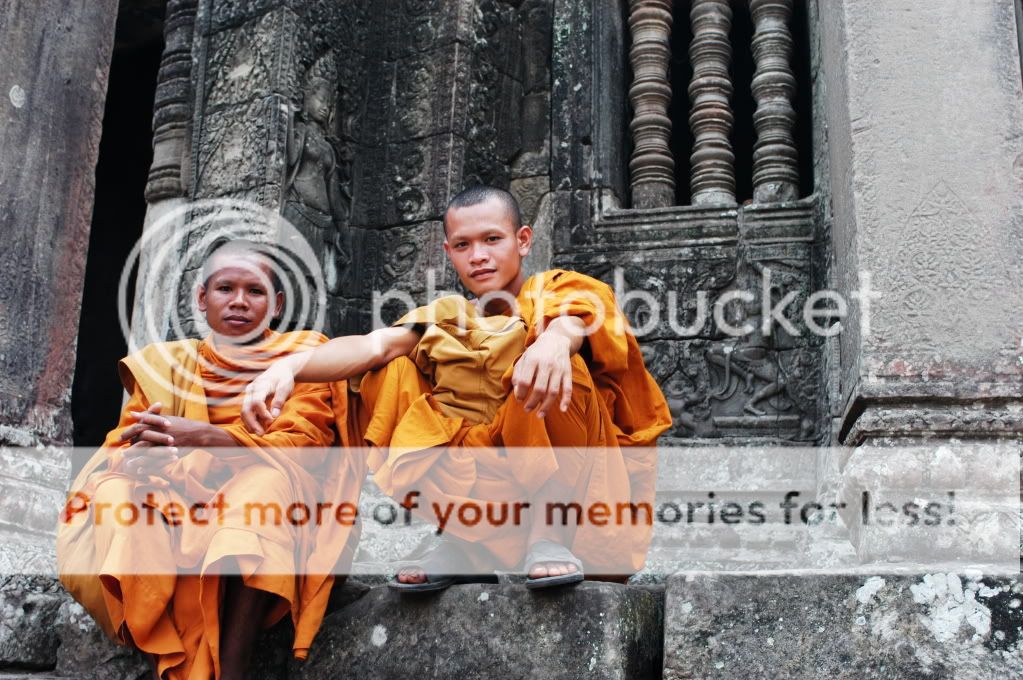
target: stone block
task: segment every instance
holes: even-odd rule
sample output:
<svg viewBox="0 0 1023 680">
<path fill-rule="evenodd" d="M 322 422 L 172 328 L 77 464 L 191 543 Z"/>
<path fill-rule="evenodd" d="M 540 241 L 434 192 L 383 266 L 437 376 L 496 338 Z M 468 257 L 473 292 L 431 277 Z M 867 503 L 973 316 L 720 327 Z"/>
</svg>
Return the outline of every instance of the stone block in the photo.
<svg viewBox="0 0 1023 680">
<path fill-rule="evenodd" d="M 510 181 L 509 191 L 518 199 L 524 224 L 532 224 L 537 216 L 542 199 L 550 191 L 550 184 L 549 177 L 545 175 L 540 176 L 517 178 Z"/>
<path fill-rule="evenodd" d="M 40 669 L 54 668 L 57 651 L 61 643 L 56 628 L 52 625 L 66 596 L 53 580 L 42 578 L 7 576 L 0 585 L 0 666 Z"/>
<path fill-rule="evenodd" d="M 970 678 L 1018 677 L 1023 671 L 1023 652 L 1020 648 L 1023 618 L 1020 605 L 1023 582 L 1019 576 L 989 576 L 942 573 L 922 575 L 873 575 L 865 573 L 819 573 L 797 571 L 729 574 L 699 572 L 675 574 L 669 581 L 666 590 L 664 679 L 749 677 L 805 679 L 882 678 Z"/>
<path fill-rule="evenodd" d="M 214 2 L 199 2 L 199 11 L 197 15 L 197 25 L 203 33 L 214 33 L 233 26 L 237 26 L 272 10 L 290 4 L 295 4 L 295 0 L 218 0 Z"/>
<path fill-rule="evenodd" d="M 361 493 L 359 504 L 359 514 L 362 519 L 362 528 L 357 552 L 354 559 L 353 572 L 362 575 L 393 574 L 395 562 L 408 557 L 423 541 L 432 541 L 436 534 L 435 527 L 401 508 L 395 500 L 383 494 L 373 481 L 368 478 Z"/>
<path fill-rule="evenodd" d="M 449 133 L 391 143 L 381 148 L 367 149 L 367 153 L 373 155 L 362 166 L 356 176 L 355 202 L 352 224 L 370 229 L 441 219 L 449 197 L 449 187 L 457 183 L 462 174 L 462 167 L 467 143 L 460 136 Z"/>
<path fill-rule="evenodd" d="M 356 263 L 352 278 L 353 284 L 352 297 L 368 301 L 372 300 L 375 293 L 393 300 L 392 293 L 401 297 L 406 308 L 411 304 L 425 304 L 422 295 L 430 290 L 445 290 L 454 285 L 454 279 L 441 246 L 443 231 L 440 221 L 430 221 L 388 229 L 353 229 L 352 234 L 353 250 L 363 255 L 362 261 Z M 411 302 L 404 295 L 412 295 Z"/>
<path fill-rule="evenodd" d="M 95 175 L 118 2 L 107 0 L 71 6 L 54 0 L 16 0 L 4 4 L 0 27 L 6 37 L 0 49 L 4 85 L 0 113 L 5 121 L 0 136 L 0 156 L 8 160 L 0 173 L 0 230 L 4 235 L 4 256 L 0 269 L 0 422 L 21 429 L 24 434 L 49 442 L 67 442 L 72 437 L 68 404 L 75 363 L 75 350 L 94 193 Z M 0 442 L 8 438 L 0 431 Z"/>
<path fill-rule="evenodd" d="M 199 140 L 196 146 L 195 171 L 196 198 L 215 198 L 227 195 L 240 195 L 257 187 L 276 186 L 276 191 L 266 192 L 264 207 L 278 207 L 285 164 L 289 111 L 288 101 L 278 94 L 211 112 L 205 116 L 196 134 Z"/>
<path fill-rule="evenodd" d="M 84 609 L 65 595 L 52 627 L 60 639 L 60 646 L 57 651 L 56 674 L 84 680 L 142 680 L 151 677 L 150 665 L 142 653 L 130 647 L 117 645 L 107 638 Z"/>
<path fill-rule="evenodd" d="M 288 98 L 296 95 L 297 66 L 295 52 L 295 40 L 286 37 L 297 34 L 299 21 L 297 15 L 286 7 L 263 15 L 235 28 L 228 29 L 207 38 L 205 47 L 206 63 L 202 74 L 204 93 L 202 104 L 207 112 L 231 106 L 236 106 L 257 98 L 264 98 L 272 94 L 281 94 Z"/>
<path fill-rule="evenodd" d="M 852 449 L 844 465 L 837 489 L 839 497 L 847 506 L 844 514 L 852 542 L 862 560 L 870 562 L 900 561 L 996 564 L 1011 568 L 1018 564 L 1020 528 L 1019 502 L 1020 488 L 1020 444 L 1000 446 L 987 442 L 958 442 L 925 446 L 863 446 Z"/>
<path fill-rule="evenodd" d="M 469 50 L 464 46 L 457 43 L 402 58 L 396 62 L 396 76 L 388 132 L 389 141 L 398 141 L 451 132 L 463 134 L 467 126 L 466 116 L 468 109 L 464 98 L 469 96 Z"/>
<path fill-rule="evenodd" d="M 440 2 L 433 0 L 389 0 L 381 5 L 386 5 L 386 15 L 380 17 L 379 38 L 386 47 L 386 59 L 398 59 L 439 47 L 448 45 L 456 41 L 471 44 L 477 4 L 476 0 L 447 0 Z"/>
<path fill-rule="evenodd" d="M 305 680 L 343 676 L 370 680 L 406 677 L 412 668 L 423 677 L 455 677 L 467 680 L 496 678 L 591 678 L 616 679 L 657 677 L 660 669 L 661 603 L 655 590 L 610 584 L 585 583 L 573 588 L 546 593 L 531 593 L 521 585 L 462 584 L 430 597 L 402 597 L 386 588 L 377 588 L 326 619 L 305 663 L 293 665 L 290 677 Z"/>
<path fill-rule="evenodd" d="M 855 446 L 864 440 L 856 421 L 886 419 L 892 431 L 915 436 L 933 435 L 936 427 L 949 437 L 974 431 L 983 436 L 1000 436 L 993 423 L 971 422 L 968 406 L 977 398 L 999 395 L 1017 397 L 1022 365 L 1018 360 L 1023 288 L 1009 283 L 1023 277 L 1023 223 L 1020 210 L 1019 170 L 1023 156 L 1023 110 L 1018 39 L 1013 3 L 986 1 L 973 3 L 939 0 L 922 9 L 908 0 L 867 4 L 844 0 L 818 3 L 822 76 L 827 93 L 823 116 L 828 132 L 828 163 L 833 194 L 834 287 L 845 296 L 871 288 L 872 301 L 856 300 L 843 324 L 841 348 L 841 403 L 850 404 L 841 429 L 843 442 Z M 942 97 L 954 95 L 960 106 L 935 105 Z M 940 411 L 945 424 L 919 421 L 917 413 L 929 420 Z M 973 56 L 965 65 L 954 55 L 965 51 Z"/>
</svg>

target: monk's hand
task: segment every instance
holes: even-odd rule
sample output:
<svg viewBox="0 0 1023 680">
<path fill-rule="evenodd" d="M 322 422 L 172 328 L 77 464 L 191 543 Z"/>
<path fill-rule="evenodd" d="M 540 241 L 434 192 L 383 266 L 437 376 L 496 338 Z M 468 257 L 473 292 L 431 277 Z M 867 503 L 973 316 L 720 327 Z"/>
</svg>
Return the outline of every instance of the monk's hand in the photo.
<svg viewBox="0 0 1023 680">
<path fill-rule="evenodd" d="M 254 434 L 262 435 L 270 425 L 279 415 L 295 386 L 294 369 L 287 361 L 277 361 L 247 386 L 242 407 L 242 419 L 247 429 Z M 269 398 L 270 403 L 268 408 L 267 403 Z"/>
<path fill-rule="evenodd" d="M 529 413 L 535 410 L 537 417 L 543 418 L 560 398 L 560 410 L 565 413 L 570 405 L 572 391 L 571 340 L 558 334 L 543 333 L 537 339 L 523 354 L 518 361 L 512 375 L 513 394 L 518 401 L 525 401 L 524 410 Z"/>
<path fill-rule="evenodd" d="M 174 445 L 173 437 L 167 432 L 170 422 L 166 416 L 159 415 L 163 406 L 157 402 L 143 411 L 133 411 L 128 413 L 136 422 L 124 430 L 119 437 L 121 441 L 133 444 L 144 442 L 150 445 L 159 445 L 170 446 Z"/>
<path fill-rule="evenodd" d="M 162 478 L 166 468 L 178 460 L 178 451 L 176 447 L 156 446 L 145 441 L 141 441 L 134 444 L 124 451 L 122 467 L 124 473 L 137 479 L 146 480 L 152 477 Z"/>
<path fill-rule="evenodd" d="M 182 417 L 161 415 L 148 409 L 142 412 L 131 412 L 130 414 L 137 422 L 121 433 L 121 441 L 134 443 L 143 443 L 153 446 L 176 447 L 190 450 L 197 448 L 220 445 L 232 446 L 234 441 L 229 438 L 225 439 L 221 430 L 209 424 Z"/>
</svg>

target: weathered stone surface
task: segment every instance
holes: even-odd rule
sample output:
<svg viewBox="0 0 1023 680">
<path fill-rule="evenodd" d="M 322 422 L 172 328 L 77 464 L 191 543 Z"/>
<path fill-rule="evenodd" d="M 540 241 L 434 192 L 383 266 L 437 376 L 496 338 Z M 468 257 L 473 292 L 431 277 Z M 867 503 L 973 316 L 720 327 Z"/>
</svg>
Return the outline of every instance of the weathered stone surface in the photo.
<svg viewBox="0 0 1023 680">
<path fill-rule="evenodd" d="M 859 447 L 851 451 L 842 471 L 839 495 L 849 508 L 845 513 L 852 543 L 863 562 L 886 562 L 901 561 L 999 565 L 1006 569 L 1015 569 L 1019 562 L 1020 519 L 1019 508 L 1021 443 L 994 446 L 991 439 L 921 446 L 896 446 L 892 444 Z M 915 523 L 906 514 L 907 504 L 911 512 L 927 511 Z"/>
<path fill-rule="evenodd" d="M 282 621 L 263 634 L 257 643 L 247 676 L 253 680 L 287 680 L 289 667 L 292 662 L 292 646 L 294 638 L 294 630 L 290 617 L 285 617 Z M 327 610 L 328 614 L 348 606 L 369 592 L 369 586 L 350 579 L 339 586 L 336 582 L 331 594 Z M 339 675 L 346 676 L 343 670 Z"/>
<path fill-rule="evenodd" d="M 548 175 L 518 178 L 510 181 L 509 191 L 518 199 L 524 224 L 533 224 L 538 213 L 540 204 L 544 196 L 549 192 L 550 184 Z"/>
<path fill-rule="evenodd" d="M 326 619 L 307 661 L 292 670 L 291 677 L 304 679 L 333 678 L 341 675 L 370 679 L 389 679 L 406 676 L 413 669 L 422 676 L 460 677 L 467 680 L 499 677 L 512 678 L 658 678 L 660 661 L 661 602 L 654 590 L 608 584 L 586 583 L 574 588 L 550 593 L 531 593 L 520 585 L 457 585 L 438 595 L 421 598 L 402 597 L 386 588 L 378 588 Z"/>
<path fill-rule="evenodd" d="M 56 629 L 52 624 L 66 596 L 53 579 L 7 576 L 0 585 L 0 656 L 0 666 L 45 669 L 54 667 L 60 640 Z"/>
<path fill-rule="evenodd" d="M 804 317 L 811 301 L 812 204 L 795 204 L 732 209 L 688 209 L 684 212 L 616 210 L 593 216 L 597 243 L 584 247 L 558 242 L 555 265 L 581 271 L 611 284 L 644 349 L 647 365 L 667 396 L 675 423 L 668 436 L 701 439 L 725 439 L 743 444 L 753 441 L 814 442 L 828 433 L 819 416 L 820 393 L 823 383 L 821 338 Z M 715 311 L 717 305 L 740 293 L 749 296 L 744 303 L 733 297 L 722 316 Z"/>
<path fill-rule="evenodd" d="M 0 156 L 6 160 L 0 168 L 0 228 L 5 238 L 5 258 L 0 273 L 0 423 L 17 426 L 44 439 L 60 442 L 70 438 L 69 399 L 95 179 L 94 170 L 97 158 L 117 3 L 112 0 L 69 6 L 61 2 L 18 1 L 6 3 L 0 15 L 0 31 L 6 37 L 0 50 L 0 114 L 4 121 L 0 135 Z"/>
<path fill-rule="evenodd" d="M 982 577 L 940 573 L 921 576 L 790 572 L 731 574 L 679 573 L 668 582 L 666 597 L 664 675 L 665 679 L 754 677 L 763 678 L 969 678 L 1017 677 L 1023 670 L 1023 653 L 1019 638 L 1023 634 L 1022 581 L 1017 577 Z"/>
<path fill-rule="evenodd" d="M 841 339 L 843 438 L 853 445 L 866 439 L 849 434 L 858 418 L 870 417 L 895 397 L 903 404 L 916 400 L 906 417 L 889 420 L 895 430 L 910 424 L 915 411 L 946 411 L 951 418 L 974 399 L 991 399 L 996 408 L 1017 397 L 1021 373 L 1019 334 L 1023 304 L 1021 287 L 1006 283 L 1023 279 L 1023 225 L 1018 170 L 1023 149 L 1023 102 L 1016 26 L 1012 3 L 989 1 L 966 4 L 948 0 L 930 3 L 923 12 L 906 12 L 909 1 L 865 4 L 847 1 L 818 4 L 823 78 L 829 91 L 824 113 L 829 131 L 829 164 L 833 188 L 835 271 L 832 285 L 845 295 L 864 288 L 867 273 L 876 296 L 868 309 L 862 301 L 853 302 Z M 961 106 L 936 105 L 944 93 L 954 93 Z M 974 55 L 965 65 L 954 56 L 963 49 Z M 931 430 L 925 426 L 906 433 L 918 437 Z M 1012 174 L 1016 181 L 991 181 Z"/>
<path fill-rule="evenodd" d="M 65 594 L 63 602 L 52 625 L 61 643 L 57 651 L 56 674 L 78 678 L 82 680 L 140 680 L 151 677 L 150 665 L 141 653 L 131 648 L 117 645 L 110 641 L 80 605 Z"/>
<path fill-rule="evenodd" d="M 0 584 L 0 668 L 12 668 L 49 670 L 56 676 L 88 680 L 125 680 L 148 677 L 150 668 L 142 655 L 126 647 L 121 647 L 108 640 L 81 606 L 72 600 L 53 576 L 5 576 Z"/>
</svg>

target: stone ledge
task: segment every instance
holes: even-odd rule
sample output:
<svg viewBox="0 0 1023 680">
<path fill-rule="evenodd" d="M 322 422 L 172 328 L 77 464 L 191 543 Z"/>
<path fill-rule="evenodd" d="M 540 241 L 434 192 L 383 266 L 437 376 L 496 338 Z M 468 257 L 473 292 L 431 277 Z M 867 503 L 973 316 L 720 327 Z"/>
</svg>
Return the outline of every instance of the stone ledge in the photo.
<svg viewBox="0 0 1023 680">
<path fill-rule="evenodd" d="M 663 602 L 657 589 L 588 582 L 572 588 L 540 593 L 527 591 L 522 585 L 459 585 L 437 594 L 408 597 L 379 586 L 326 618 L 306 662 L 293 662 L 287 677 L 308 680 L 342 677 L 388 680 L 409 675 L 455 677 L 464 680 L 495 678 L 556 678 L 643 679 L 660 677 Z"/>
<path fill-rule="evenodd" d="M 974 678 L 1019 677 L 1023 674 L 1023 577 L 983 577 L 943 573 L 923 575 L 872 575 L 865 573 L 792 572 L 734 573 L 697 572 L 674 575 L 666 587 L 664 679 L 741 677 L 813 679 L 864 678 Z"/>
</svg>

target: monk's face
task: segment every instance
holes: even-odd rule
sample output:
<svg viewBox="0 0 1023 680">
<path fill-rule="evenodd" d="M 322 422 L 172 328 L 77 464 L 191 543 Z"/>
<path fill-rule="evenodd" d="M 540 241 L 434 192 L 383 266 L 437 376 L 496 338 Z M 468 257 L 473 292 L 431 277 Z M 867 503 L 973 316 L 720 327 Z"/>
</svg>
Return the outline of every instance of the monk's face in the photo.
<svg viewBox="0 0 1023 680">
<path fill-rule="evenodd" d="M 532 243 L 532 229 L 528 226 L 516 227 L 514 220 L 504 204 L 498 198 L 491 198 L 479 204 L 451 209 L 447 214 L 444 248 L 464 286 L 477 297 L 497 291 L 504 291 L 514 296 L 518 294 L 524 280 L 522 269 L 522 260 L 529 251 Z"/>
<path fill-rule="evenodd" d="M 205 285 L 200 286 L 198 293 L 199 310 L 205 313 L 208 325 L 216 335 L 238 342 L 247 342 L 259 338 L 268 327 L 272 319 L 279 314 L 283 306 L 283 293 L 273 291 L 269 263 L 257 256 L 233 255 L 214 256 L 210 275 Z"/>
</svg>

